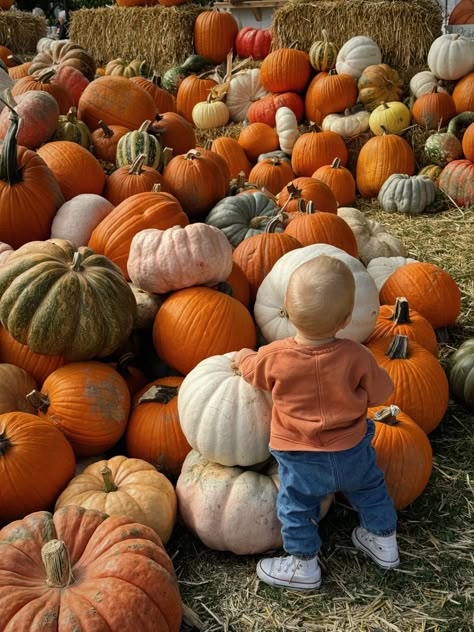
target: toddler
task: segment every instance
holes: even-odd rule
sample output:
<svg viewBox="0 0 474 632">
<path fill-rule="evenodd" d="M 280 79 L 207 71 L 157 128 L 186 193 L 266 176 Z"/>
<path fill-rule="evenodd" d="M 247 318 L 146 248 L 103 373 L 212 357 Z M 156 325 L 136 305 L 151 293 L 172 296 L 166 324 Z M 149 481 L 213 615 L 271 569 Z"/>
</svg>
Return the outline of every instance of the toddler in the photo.
<svg viewBox="0 0 474 632">
<path fill-rule="evenodd" d="M 282 526 L 283 547 L 288 556 L 263 559 L 257 564 L 257 575 L 264 582 L 273 586 L 307 590 L 318 589 L 321 583 L 321 573 L 317 558 L 320 547 L 318 528 L 321 501 L 328 494 L 341 491 L 358 512 L 361 525 L 352 532 L 352 543 L 385 570 L 399 565 L 396 531 L 397 514 L 386 487 L 383 474 L 376 464 L 376 455 L 371 443 L 375 431 L 374 423 L 367 418 L 367 407 L 384 403 L 394 389 L 388 375 L 364 346 L 350 339 L 336 339 L 335 334 L 349 324 L 354 304 L 355 282 L 349 267 L 337 258 L 322 255 L 310 260 L 298 267 L 290 277 L 285 299 L 285 309 L 296 330 L 295 337 L 269 343 L 256 351 L 242 349 L 233 357 L 232 366 L 239 369 L 244 379 L 255 386 L 272 392 L 273 402 L 270 445 L 270 452 L 278 462 L 280 486 L 277 498 L 277 514 Z"/>
</svg>

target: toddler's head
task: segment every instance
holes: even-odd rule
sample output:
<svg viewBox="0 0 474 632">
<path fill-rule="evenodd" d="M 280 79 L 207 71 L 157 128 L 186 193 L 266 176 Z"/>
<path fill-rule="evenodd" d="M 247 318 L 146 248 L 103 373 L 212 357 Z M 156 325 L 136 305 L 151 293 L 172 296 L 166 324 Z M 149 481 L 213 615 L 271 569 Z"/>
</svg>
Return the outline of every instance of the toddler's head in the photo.
<svg viewBox="0 0 474 632">
<path fill-rule="evenodd" d="M 285 307 L 289 318 L 298 331 L 310 338 L 322 338 L 331 336 L 344 326 L 346 321 L 352 312 L 354 304 L 355 286 L 354 277 L 350 269 L 344 262 L 334 257 L 322 255 L 303 263 L 291 274 L 285 298 Z"/>
</svg>

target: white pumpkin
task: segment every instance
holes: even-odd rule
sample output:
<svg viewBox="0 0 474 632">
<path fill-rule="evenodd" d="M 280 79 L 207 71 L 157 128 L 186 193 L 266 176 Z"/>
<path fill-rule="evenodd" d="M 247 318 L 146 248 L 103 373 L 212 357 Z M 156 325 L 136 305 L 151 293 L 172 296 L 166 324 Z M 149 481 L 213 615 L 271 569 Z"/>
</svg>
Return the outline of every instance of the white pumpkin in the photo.
<svg viewBox="0 0 474 632">
<path fill-rule="evenodd" d="M 413 76 L 410 81 L 410 90 L 415 97 L 417 98 L 425 94 L 430 94 L 436 87 L 439 92 L 448 92 L 444 87 L 440 85 L 440 80 L 430 71 L 420 71 Z"/>
<path fill-rule="evenodd" d="M 367 271 L 374 281 L 378 291 L 380 290 L 390 275 L 401 266 L 417 262 L 417 260 L 413 258 L 409 258 L 402 256 L 391 256 L 389 257 L 377 257 L 372 259 L 367 266 Z"/>
<path fill-rule="evenodd" d="M 392 174 L 384 183 L 378 194 L 378 200 L 382 208 L 387 212 L 397 212 L 415 214 L 419 214 L 426 210 L 427 207 L 434 202 L 437 192 L 437 186 L 429 176 L 425 175 L 419 175 L 411 176 L 404 174 Z"/>
<path fill-rule="evenodd" d="M 273 459 L 264 467 L 256 471 L 235 467 L 225 467 L 205 459 L 194 449 L 186 456 L 176 487 L 180 515 L 185 525 L 208 547 L 215 550 L 228 551 L 238 555 L 251 555 L 282 547 L 281 526 L 276 513 L 276 499 L 279 485 L 277 464 Z M 322 501 L 320 511 L 321 519 L 325 516 L 333 500 L 333 496 L 329 495 Z"/>
<path fill-rule="evenodd" d="M 250 466 L 265 461 L 270 455 L 268 446 L 270 435 L 270 426 L 272 410 L 272 402 L 271 393 L 254 387 L 245 381 L 237 370 L 230 368 L 232 354 L 218 356 L 213 356 L 202 361 L 185 377 L 178 394 L 178 410 L 181 427 L 189 444 L 207 459 L 225 466 Z"/>
<path fill-rule="evenodd" d="M 376 42 L 367 36 L 355 36 L 347 41 L 338 52 L 336 63 L 336 69 L 338 74 L 346 73 L 352 75 L 357 81 L 367 66 L 372 65 L 380 64 L 382 60 L 381 50 Z"/>
<path fill-rule="evenodd" d="M 434 75 L 440 79 L 452 81 L 457 80 L 474 70 L 474 40 L 468 38 L 456 33 L 454 34 L 444 34 L 434 40 L 428 53 L 427 61 L 429 68 Z"/>
<path fill-rule="evenodd" d="M 232 270 L 232 247 L 224 233 L 219 228 L 199 222 L 182 227 L 176 226 L 164 230 L 146 229 L 138 232 L 132 239 L 127 265 L 127 269 L 131 280 L 135 286 L 151 293 L 163 294 L 196 285 L 207 285 L 212 286 L 227 279 Z"/>
<path fill-rule="evenodd" d="M 322 131 L 331 131 L 338 134 L 344 138 L 351 138 L 363 133 L 369 129 L 369 122 L 370 114 L 368 111 L 364 110 L 352 113 L 350 109 L 346 109 L 344 113 L 336 113 L 327 115 L 323 120 L 322 125 Z"/>
<path fill-rule="evenodd" d="M 364 213 L 357 209 L 349 207 L 339 207 L 336 214 L 348 224 L 352 230 L 356 239 L 359 256 L 366 265 L 371 260 L 376 257 L 406 256 L 406 250 L 401 240 L 395 236 L 387 232 L 385 226 L 375 221 L 368 219 Z"/>
<path fill-rule="evenodd" d="M 232 76 L 226 96 L 226 104 L 230 113 L 230 117 L 233 122 L 241 122 L 245 120 L 249 108 L 252 103 L 269 94 L 269 93 L 263 86 L 260 81 L 260 69 L 256 68 L 241 71 Z"/>
<path fill-rule="evenodd" d="M 222 101 L 205 101 L 197 103 L 193 108 L 192 113 L 192 120 L 198 129 L 210 129 L 223 126 L 228 123 L 230 115 L 227 105 Z"/>
<path fill-rule="evenodd" d="M 285 154 L 292 155 L 293 147 L 299 135 L 298 123 L 294 113 L 289 107 L 281 107 L 277 109 L 275 117 L 276 123 L 276 130 L 280 144 L 280 148 Z"/>
<path fill-rule="evenodd" d="M 115 208 L 110 202 L 101 196 L 94 194 L 80 194 L 66 202 L 59 208 L 53 220 L 51 228 L 51 238 L 57 238 L 69 240 L 77 247 L 87 246 L 94 228 Z"/>
<path fill-rule="evenodd" d="M 284 308 L 284 300 L 290 276 L 295 269 L 305 262 L 320 255 L 327 255 L 337 257 L 349 266 L 354 275 L 356 288 L 354 309 L 352 315 L 352 319 L 348 326 L 337 333 L 337 337 L 353 339 L 359 342 L 365 341 L 373 330 L 380 306 L 378 291 L 372 279 L 361 262 L 340 249 L 326 244 L 313 244 L 287 253 L 279 259 L 263 281 L 257 293 L 254 309 L 254 313 L 257 324 L 265 340 L 269 342 L 279 339 L 294 336 L 296 331 L 289 319 Z"/>
</svg>

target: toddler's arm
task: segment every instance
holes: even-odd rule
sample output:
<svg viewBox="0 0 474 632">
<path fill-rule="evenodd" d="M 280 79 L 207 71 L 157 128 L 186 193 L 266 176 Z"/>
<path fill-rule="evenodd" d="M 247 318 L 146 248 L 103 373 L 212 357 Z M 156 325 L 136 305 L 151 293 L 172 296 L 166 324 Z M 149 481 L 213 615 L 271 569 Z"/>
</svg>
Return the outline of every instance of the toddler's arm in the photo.
<svg viewBox="0 0 474 632">
<path fill-rule="evenodd" d="M 236 369 L 238 369 L 242 360 L 248 355 L 256 353 L 254 350 L 248 348 L 244 348 L 239 351 L 235 353 L 232 359 L 231 364 L 231 368 Z"/>
<path fill-rule="evenodd" d="M 368 351 L 370 360 L 360 381 L 360 386 L 367 392 L 368 406 L 371 407 L 384 404 L 394 390 L 394 386 L 392 381 L 387 372 L 381 367 L 377 363 L 372 354 Z"/>
</svg>

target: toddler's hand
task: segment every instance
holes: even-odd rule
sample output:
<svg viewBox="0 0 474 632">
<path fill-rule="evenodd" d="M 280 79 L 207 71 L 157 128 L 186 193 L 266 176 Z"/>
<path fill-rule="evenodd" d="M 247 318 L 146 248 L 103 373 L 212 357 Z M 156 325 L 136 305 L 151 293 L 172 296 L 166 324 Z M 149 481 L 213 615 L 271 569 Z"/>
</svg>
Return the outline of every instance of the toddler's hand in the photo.
<svg viewBox="0 0 474 632">
<path fill-rule="evenodd" d="M 235 353 L 231 361 L 230 367 L 233 369 L 238 369 L 240 364 L 240 363 L 244 357 L 255 352 L 251 349 L 245 348 Z"/>
</svg>

